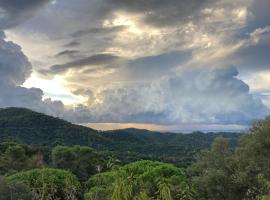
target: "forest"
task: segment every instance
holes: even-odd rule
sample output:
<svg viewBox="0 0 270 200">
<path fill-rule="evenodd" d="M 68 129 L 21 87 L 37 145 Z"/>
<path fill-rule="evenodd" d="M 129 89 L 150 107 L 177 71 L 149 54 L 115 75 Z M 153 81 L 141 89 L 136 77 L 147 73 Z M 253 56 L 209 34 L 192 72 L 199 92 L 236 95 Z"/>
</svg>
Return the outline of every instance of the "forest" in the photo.
<svg viewBox="0 0 270 200">
<path fill-rule="evenodd" d="M 194 200 L 265 200 L 270 199 L 270 118 L 255 122 L 247 132 L 242 134 L 234 133 L 204 133 L 198 132 L 190 134 L 162 133 L 133 129 L 109 131 L 103 132 L 71 124 L 62 120 L 24 109 L 11 108 L 0 110 L 0 200 L 16 199 L 21 200 L 48 200 L 52 199 L 69 200 Z"/>
</svg>

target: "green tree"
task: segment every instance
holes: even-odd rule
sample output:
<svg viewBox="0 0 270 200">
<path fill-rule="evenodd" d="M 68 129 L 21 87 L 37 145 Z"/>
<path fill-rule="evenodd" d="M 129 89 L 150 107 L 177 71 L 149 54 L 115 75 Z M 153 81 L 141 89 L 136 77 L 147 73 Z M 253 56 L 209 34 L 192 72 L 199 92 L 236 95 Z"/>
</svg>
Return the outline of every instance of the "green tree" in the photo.
<svg viewBox="0 0 270 200">
<path fill-rule="evenodd" d="M 92 148 L 88 147 L 84 147 L 78 146 L 71 147 L 57 146 L 59 147 L 55 147 L 52 151 L 52 156 L 53 166 L 57 168 L 69 170 L 76 175 L 79 179 L 83 181 L 87 180 L 90 176 L 96 173 L 97 173 L 98 167 L 103 164 L 100 157 Z"/>
<path fill-rule="evenodd" d="M 183 194 L 190 194 L 190 199 L 192 199 L 192 190 L 191 190 L 187 179 L 183 170 L 176 167 L 172 165 L 159 162 L 147 161 L 140 161 L 131 163 L 122 167 L 116 168 L 109 172 L 101 173 L 94 176 L 89 179 L 88 184 L 89 189 L 85 196 L 85 200 L 143 200 L 158 199 L 162 200 L 187 199 L 189 198 L 184 198 Z"/>
<path fill-rule="evenodd" d="M 197 160 L 189 170 L 189 171 L 198 194 L 198 199 L 205 199 L 214 200 L 218 199 L 223 200 L 241 200 L 239 199 L 249 200 L 266 199 L 270 197 L 270 118 L 265 118 L 267 119 L 255 123 L 246 135 L 241 138 L 239 146 L 233 152 L 228 146 L 228 141 L 223 138 L 217 138 L 213 144 L 211 149 L 204 151 L 197 156 Z"/>
<path fill-rule="evenodd" d="M 11 199 L 20 200 L 32 200 L 34 197 L 30 189 L 25 185 L 21 183 L 13 183 L 9 184 L 4 180 L 5 179 L 0 177 L 0 200 L 13 200 Z"/>
<path fill-rule="evenodd" d="M 78 194 L 80 188 L 80 184 L 77 179 L 74 175 L 67 171 L 56 169 L 45 168 L 43 169 L 36 169 L 18 173 L 7 177 L 7 180 L 10 184 L 15 183 L 21 183 L 25 184 L 30 187 L 35 196 L 36 199 L 41 200 L 57 199 L 68 200 L 74 200 Z"/>
<path fill-rule="evenodd" d="M 38 168 L 46 166 L 49 161 L 49 156 L 50 152 L 48 148 L 40 147 L 35 147 L 24 145 L 13 143 L 0 143 L 0 174 L 2 175 L 6 175 L 15 173 L 19 171 L 32 169 L 34 168 Z"/>
<path fill-rule="evenodd" d="M 270 196 L 270 153 L 270 116 L 264 120 L 259 121 L 254 124 L 247 135 L 241 139 L 239 148 L 236 149 L 234 157 L 237 164 L 237 169 L 235 174 L 236 180 L 238 185 L 242 185 L 243 190 L 242 192 L 245 197 L 251 199 L 259 198 L 263 197 Z"/>
<path fill-rule="evenodd" d="M 1 156 L 0 161 L 1 159 L 0 167 L 2 174 L 15 172 L 26 168 L 27 166 L 27 159 L 26 155 L 25 150 L 21 145 L 13 143 L 6 145 L 4 150 Z"/>
<path fill-rule="evenodd" d="M 229 144 L 228 140 L 222 137 L 217 137 L 212 145 L 210 150 L 206 150 L 202 152 L 198 155 L 195 163 L 189 170 L 193 178 L 193 182 L 200 197 L 200 199 L 206 199 L 213 200 L 220 199 L 218 200 L 227 199 L 233 200 L 238 198 L 231 195 L 232 191 L 231 190 L 234 186 L 232 178 L 232 165 L 231 167 L 232 160 L 231 155 L 232 157 L 232 152 L 229 148 Z"/>
</svg>

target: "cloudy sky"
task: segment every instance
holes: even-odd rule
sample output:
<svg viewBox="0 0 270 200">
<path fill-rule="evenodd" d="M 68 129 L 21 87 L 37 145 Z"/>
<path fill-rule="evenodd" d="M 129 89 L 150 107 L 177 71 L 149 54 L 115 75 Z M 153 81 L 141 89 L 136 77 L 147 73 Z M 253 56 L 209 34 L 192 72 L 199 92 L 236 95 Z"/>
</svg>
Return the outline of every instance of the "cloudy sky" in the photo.
<svg viewBox="0 0 270 200">
<path fill-rule="evenodd" d="M 90 124 L 93 128 L 104 129 L 134 127 L 165 131 L 214 130 L 240 130 L 245 128 L 256 119 L 260 119 L 270 114 L 270 0 L 264 0 L 65 0 L 0 0 L 0 107 L 24 107 L 66 119 L 75 123 Z"/>
</svg>

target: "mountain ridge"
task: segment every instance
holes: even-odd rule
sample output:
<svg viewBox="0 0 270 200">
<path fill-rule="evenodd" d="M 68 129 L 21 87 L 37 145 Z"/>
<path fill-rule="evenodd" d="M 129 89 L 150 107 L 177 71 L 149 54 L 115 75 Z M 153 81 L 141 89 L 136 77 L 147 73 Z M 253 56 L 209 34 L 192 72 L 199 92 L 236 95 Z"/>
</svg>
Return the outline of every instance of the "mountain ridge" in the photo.
<svg viewBox="0 0 270 200">
<path fill-rule="evenodd" d="M 237 133 L 206 133 L 198 132 L 187 134 L 165 132 L 167 133 L 131 128 L 107 131 L 99 131 L 86 127 L 80 125 L 76 125 L 61 119 L 23 108 L 2 108 L 0 111 L 0 142 L 7 142 L 11 141 L 30 145 L 54 147 L 60 145 L 72 146 L 77 145 L 86 146 L 90 146 L 100 151 L 110 152 L 116 155 L 119 159 L 124 158 L 128 162 L 143 159 L 157 160 L 174 163 L 179 166 L 184 166 L 191 162 L 195 154 L 201 150 L 209 147 L 213 141 L 218 136 L 229 137 L 232 147 L 236 146 L 239 138 L 241 134 Z"/>
</svg>

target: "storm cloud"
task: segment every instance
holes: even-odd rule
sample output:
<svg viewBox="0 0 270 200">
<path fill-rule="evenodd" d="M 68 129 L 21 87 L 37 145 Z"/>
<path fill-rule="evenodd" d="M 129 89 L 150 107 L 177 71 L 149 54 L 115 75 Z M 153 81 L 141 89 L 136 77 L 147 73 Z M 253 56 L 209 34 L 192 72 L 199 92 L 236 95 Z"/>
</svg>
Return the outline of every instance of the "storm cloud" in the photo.
<svg viewBox="0 0 270 200">
<path fill-rule="evenodd" d="M 22 51 L 21 47 L 13 42 L 7 40 L 4 32 L 0 30 L 0 107 L 24 107 L 32 109 L 41 112 L 56 116 L 64 112 L 64 104 L 60 101 L 52 101 L 51 99 L 47 99 L 43 100 L 43 96 L 44 94 L 42 90 L 38 88 L 32 88 L 28 89 L 21 86 L 30 76 L 32 72 L 32 66 L 27 57 Z M 21 23 L 32 16 L 34 12 L 48 1 L 42 0 L 28 1 L 8 1 L 2 0 L 0 3 L 0 29 L 4 30 L 12 27 L 17 25 Z"/>
<path fill-rule="evenodd" d="M 102 66 L 112 64 L 115 62 L 120 60 L 121 58 L 117 56 L 110 54 L 96 54 L 98 55 L 93 55 L 88 57 L 77 60 L 63 64 L 62 64 L 51 66 L 49 70 L 47 71 L 43 71 L 44 74 L 49 73 L 47 74 L 53 73 L 53 74 L 55 73 L 60 74 L 58 73 L 63 73 L 70 69 L 78 69 L 86 67 L 98 65 L 98 66 Z M 65 50 L 65 53 L 69 53 L 71 52 L 66 52 Z"/>
<path fill-rule="evenodd" d="M 28 107 L 48 113 L 55 109 L 60 116 L 76 123 L 86 122 L 131 123 L 146 123 L 170 125 L 191 123 L 200 124 L 232 124 L 245 125 L 270 113 L 265 103 L 269 98 L 270 91 L 268 87 L 270 63 L 268 54 L 270 47 L 268 0 L 237 0 L 233 1 L 221 0 L 138 0 L 134 1 L 120 0 L 59 0 L 50 2 L 45 0 L 35 1 L 0 1 L 0 29 L 5 30 L 7 37 L 1 32 L 0 60 L 1 106 L 16 106 Z M 61 89 L 69 90 L 71 100 L 75 96 L 82 100 L 73 104 L 73 110 L 68 109 L 61 101 L 45 100 L 43 92 L 48 94 L 47 85 L 41 85 L 41 89 L 27 89 L 21 86 L 28 79 L 35 88 L 35 81 L 46 79 L 61 85 Z M 263 77 L 263 84 L 260 84 L 256 77 Z M 47 96 L 57 97 L 57 88 L 55 93 Z M 34 79 L 30 78 L 31 73 L 35 75 Z M 30 62 L 34 63 L 32 68 Z"/>
<path fill-rule="evenodd" d="M 52 101 L 49 99 L 43 101 L 43 90 L 36 88 L 32 88 L 28 89 L 21 86 L 30 75 L 32 70 L 32 67 L 26 56 L 22 52 L 20 47 L 12 42 L 8 42 L 4 40 L 4 34 L 0 34 L 3 36 L 0 39 L 0 107 L 23 107 L 30 108 L 42 112 L 56 116 L 58 113 L 63 113 L 64 109 L 64 105 L 59 101 Z"/>
<path fill-rule="evenodd" d="M 14 0 L 10 1 L 4 0 L 0 0 L 0 29 L 5 29 L 13 27 L 20 24 L 34 15 L 37 10 L 50 1 L 51 0 Z"/>
<path fill-rule="evenodd" d="M 77 120 L 84 122 L 92 121 L 93 122 L 113 122 L 134 123 L 173 124 L 193 123 L 210 124 L 244 124 L 252 122 L 255 119 L 259 119 L 267 114 L 269 110 L 258 97 L 250 94 L 249 86 L 242 81 L 236 78 L 238 72 L 235 67 L 228 67 L 220 69 L 194 70 L 153 82 L 137 84 L 130 84 L 123 87 L 116 88 L 114 87 L 105 89 L 95 94 L 91 91 L 76 91 L 86 96 L 89 95 L 88 105 L 90 109 L 86 107 L 79 107 L 77 115 L 81 112 L 85 118 L 78 116 Z"/>
</svg>

